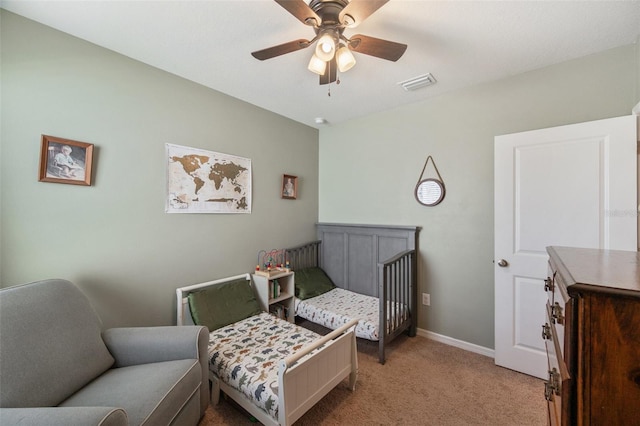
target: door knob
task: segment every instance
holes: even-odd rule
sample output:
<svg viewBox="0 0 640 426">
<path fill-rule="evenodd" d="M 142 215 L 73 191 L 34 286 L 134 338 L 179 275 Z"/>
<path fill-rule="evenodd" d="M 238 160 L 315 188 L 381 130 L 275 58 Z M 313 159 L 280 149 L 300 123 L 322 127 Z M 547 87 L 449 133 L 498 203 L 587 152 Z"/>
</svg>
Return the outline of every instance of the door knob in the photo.
<svg viewBox="0 0 640 426">
<path fill-rule="evenodd" d="M 502 267 L 506 267 L 510 264 L 504 259 L 500 259 L 502 260 L 498 261 L 498 266 Z"/>
</svg>

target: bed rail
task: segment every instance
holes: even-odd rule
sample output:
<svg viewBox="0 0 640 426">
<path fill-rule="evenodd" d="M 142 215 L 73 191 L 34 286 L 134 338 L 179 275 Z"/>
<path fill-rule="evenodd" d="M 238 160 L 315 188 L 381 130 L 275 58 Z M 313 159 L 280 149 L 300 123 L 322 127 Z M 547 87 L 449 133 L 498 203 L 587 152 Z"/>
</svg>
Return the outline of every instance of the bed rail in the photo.
<svg viewBox="0 0 640 426">
<path fill-rule="evenodd" d="M 285 397 L 280 399 L 279 413 L 287 413 L 286 419 L 281 416 L 280 424 L 292 424 L 325 395 L 345 378 L 349 376 L 349 390 L 354 391 L 358 373 L 357 352 L 355 330 L 358 320 L 353 319 L 331 333 L 308 345 L 300 351 L 280 362 L 279 367 L 279 387 L 284 390 Z M 322 383 L 319 379 L 320 375 L 325 383 L 320 386 L 309 386 L 309 383 Z M 313 357 L 304 357 L 314 351 L 320 351 L 313 353 Z"/>
<path fill-rule="evenodd" d="M 416 286 L 416 251 L 412 249 L 402 252 L 384 262 L 378 264 L 380 273 L 379 290 L 380 308 L 379 331 L 379 359 L 382 364 L 385 360 L 385 344 L 392 340 L 406 329 L 411 337 L 415 336 L 417 327 L 416 316 L 417 307 Z"/>
<path fill-rule="evenodd" d="M 298 270 L 303 268 L 319 266 L 320 264 L 320 245 L 323 241 L 318 240 L 287 249 L 285 249 L 285 260 L 290 262 L 293 267 Z"/>
</svg>

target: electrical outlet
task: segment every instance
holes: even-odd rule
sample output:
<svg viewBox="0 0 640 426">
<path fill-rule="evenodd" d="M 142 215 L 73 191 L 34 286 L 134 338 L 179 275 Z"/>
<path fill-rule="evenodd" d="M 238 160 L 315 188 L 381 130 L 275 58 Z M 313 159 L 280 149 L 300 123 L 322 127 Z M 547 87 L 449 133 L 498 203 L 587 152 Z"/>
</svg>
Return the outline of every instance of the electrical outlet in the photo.
<svg viewBox="0 0 640 426">
<path fill-rule="evenodd" d="M 428 306 L 430 306 L 430 294 L 426 293 L 423 293 L 422 296 L 422 304 Z"/>
</svg>

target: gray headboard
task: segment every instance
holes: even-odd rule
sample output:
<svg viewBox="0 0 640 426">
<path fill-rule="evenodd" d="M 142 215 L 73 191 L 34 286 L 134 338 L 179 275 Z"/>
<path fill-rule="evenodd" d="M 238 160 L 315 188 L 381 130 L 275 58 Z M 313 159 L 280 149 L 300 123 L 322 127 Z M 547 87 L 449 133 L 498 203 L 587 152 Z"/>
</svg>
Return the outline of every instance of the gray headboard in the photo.
<svg viewBox="0 0 640 426">
<path fill-rule="evenodd" d="M 324 223 L 317 223 L 317 238 L 323 242 L 320 246 L 320 265 L 335 283 L 339 287 L 359 293 L 378 297 L 379 269 L 377 265 L 401 252 L 414 249 L 418 252 L 418 234 L 421 227 L 413 226 L 394 226 Z"/>
</svg>

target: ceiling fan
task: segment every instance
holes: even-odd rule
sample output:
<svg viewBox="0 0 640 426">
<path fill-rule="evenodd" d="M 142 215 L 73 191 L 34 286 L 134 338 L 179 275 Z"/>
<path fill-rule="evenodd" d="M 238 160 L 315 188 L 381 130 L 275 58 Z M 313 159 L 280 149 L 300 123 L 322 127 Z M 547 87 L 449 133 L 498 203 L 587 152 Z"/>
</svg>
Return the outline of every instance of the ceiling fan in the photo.
<svg viewBox="0 0 640 426">
<path fill-rule="evenodd" d="M 299 39 L 268 48 L 252 52 L 252 56 L 261 61 L 306 48 L 317 41 L 315 51 L 307 68 L 320 76 L 320 84 L 328 84 L 337 80 L 337 70 L 344 73 L 356 64 L 352 51 L 396 62 L 405 52 L 407 45 L 363 35 L 357 34 L 347 38 L 343 33 L 346 28 L 354 28 L 385 4 L 389 0 L 311 0 L 308 5 L 302 0 L 274 0 L 281 6 L 304 24 L 313 27 L 316 35 L 311 40 Z"/>
</svg>

